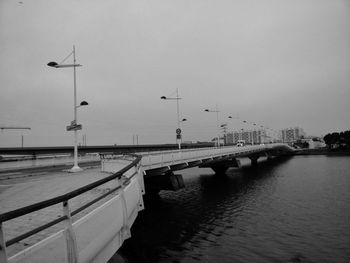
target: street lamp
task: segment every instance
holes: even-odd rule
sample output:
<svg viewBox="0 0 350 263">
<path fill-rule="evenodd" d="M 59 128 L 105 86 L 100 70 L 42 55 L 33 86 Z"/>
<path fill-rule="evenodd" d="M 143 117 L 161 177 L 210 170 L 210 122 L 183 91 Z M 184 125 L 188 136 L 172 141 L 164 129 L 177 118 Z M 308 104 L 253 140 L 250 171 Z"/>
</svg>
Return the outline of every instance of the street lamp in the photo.
<svg viewBox="0 0 350 263">
<path fill-rule="evenodd" d="M 82 125 L 78 124 L 77 123 L 77 110 L 79 107 L 88 105 L 87 101 L 83 101 L 78 105 L 77 106 L 76 78 L 76 67 L 79 67 L 83 65 L 77 64 L 76 63 L 75 50 L 75 46 L 73 46 L 73 50 L 61 63 L 53 62 L 49 62 L 47 65 L 51 67 L 58 68 L 62 68 L 73 67 L 74 71 L 74 119 L 68 127 L 67 125 L 67 131 L 69 131 L 73 130 L 74 132 L 74 166 L 68 171 L 73 172 L 77 172 L 82 170 L 78 165 L 78 146 L 77 131 L 82 129 Z M 73 56 L 73 64 L 63 64 L 65 60 L 69 58 L 72 54 Z"/>
<path fill-rule="evenodd" d="M 214 110 L 205 109 L 204 111 L 207 112 L 215 112 L 216 114 L 216 118 L 217 124 L 216 122 L 217 130 L 217 147 L 220 148 L 220 134 L 219 136 L 220 132 L 219 121 L 219 117 L 218 113 L 219 113 L 218 107 L 216 104 L 216 109 Z"/>
<path fill-rule="evenodd" d="M 88 104 L 88 102 L 84 101 L 82 101 L 79 106 L 76 107 L 78 108 L 82 106 L 87 106 Z"/>
<path fill-rule="evenodd" d="M 224 135 L 224 140 L 223 145 L 227 144 L 227 123 L 223 123 L 225 124 L 221 124 L 220 127 L 221 129 L 222 127 L 222 131 Z"/>
<path fill-rule="evenodd" d="M 183 98 L 180 98 L 178 92 L 178 87 L 176 90 L 176 96 L 175 98 L 171 98 L 164 96 L 159 97 L 164 100 L 176 100 L 177 104 L 177 124 L 176 135 L 176 139 L 178 144 L 178 148 L 180 151 L 181 147 L 181 132 L 180 123 L 184 121 L 187 121 L 187 119 L 182 119 L 180 122 L 180 119 L 179 114 L 180 116 L 179 109 L 179 100 Z"/>
<path fill-rule="evenodd" d="M 233 141 L 234 142 L 236 141 L 235 138 L 234 134 L 236 133 L 235 131 L 234 124 L 232 127 Z M 233 118 L 230 114 L 228 117 L 228 119 L 233 119 L 231 120 L 238 119 L 240 118 L 238 116 L 234 117 Z M 240 136 L 239 129 L 237 129 L 238 136 L 238 140 L 240 140 Z"/>
</svg>

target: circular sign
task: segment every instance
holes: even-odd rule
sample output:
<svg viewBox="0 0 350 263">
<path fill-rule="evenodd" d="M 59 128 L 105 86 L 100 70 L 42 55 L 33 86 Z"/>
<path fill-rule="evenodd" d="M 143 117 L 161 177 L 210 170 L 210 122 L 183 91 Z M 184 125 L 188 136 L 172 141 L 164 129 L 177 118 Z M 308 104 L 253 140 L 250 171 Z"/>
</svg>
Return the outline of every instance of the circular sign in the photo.
<svg viewBox="0 0 350 263">
<path fill-rule="evenodd" d="M 176 129 L 176 134 L 180 135 L 181 133 L 181 129 L 179 128 Z"/>
</svg>

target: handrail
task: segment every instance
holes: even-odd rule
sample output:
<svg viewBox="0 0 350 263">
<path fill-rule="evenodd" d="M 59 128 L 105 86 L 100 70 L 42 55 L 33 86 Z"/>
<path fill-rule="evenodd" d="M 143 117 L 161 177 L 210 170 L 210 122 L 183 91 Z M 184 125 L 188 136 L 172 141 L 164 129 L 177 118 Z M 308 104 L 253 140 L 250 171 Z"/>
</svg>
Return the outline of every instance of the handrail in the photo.
<svg viewBox="0 0 350 263">
<path fill-rule="evenodd" d="M 63 221 L 69 218 L 66 217 L 68 216 L 62 216 L 58 218 L 49 222 L 44 225 L 38 227 L 9 240 L 6 241 L 6 247 L 8 247 L 31 236 L 50 227 Z M 73 216 L 82 211 L 88 207 L 104 198 L 110 194 L 122 188 L 121 185 L 110 190 L 104 194 L 96 198 L 77 209 L 71 212 L 71 216 Z"/>
<path fill-rule="evenodd" d="M 251 155 L 257 152 L 262 152 L 271 150 L 275 148 L 283 148 L 288 151 L 294 151 L 291 147 L 281 143 L 274 143 L 276 144 L 260 145 L 249 145 L 242 147 L 229 146 L 225 146 L 220 148 L 212 148 L 190 149 L 183 151 L 168 151 L 144 153 L 140 153 L 144 157 L 146 157 L 142 159 L 142 164 L 145 170 L 152 169 L 161 166 L 173 165 L 179 163 L 183 163 L 183 159 L 186 158 L 186 162 L 192 160 L 203 159 L 208 157 L 225 156 L 246 156 Z M 179 153 L 178 155 L 174 153 Z"/>
<path fill-rule="evenodd" d="M 132 167 L 139 163 L 142 157 L 138 155 L 134 155 L 130 154 L 131 156 L 135 156 L 136 158 L 135 160 L 114 174 L 97 181 L 84 186 L 65 194 L 37 203 L 24 207 L 0 214 L 0 224 L 6 221 L 28 214 L 38 210 L 40 210 L 53 205 L 66 201 L 95 188 L 116 178 L 120 177 L 127 171 Z"/>
<path fill-rule="evenodd" d="M 0 215 L 0 262 L 4 263 L 8 262 L 8 258 L 6 248 L 18 242 L 36 234 L 48 228 L 61 222 L 66 221 L 66 226 L 64 234 L 66 238 L 66 244 L 69 249 L 67 251 L 67 258 L 70 263 L 78 261 L 79 255 L 76 238 L 76 234 L 73 229 L 73 225 L 72 216 L 80 212 L 101 200 L 107 196 L 125 187 L 129 184 L 133 177 L 140 174 L 140 163 L 142 156 L 134 154 L 129 154 L 127 155 L 136 158 L 127 165 L 115 173 L 97 181 L 84 186 L 65 194 L 40 202 L 34 204 L 1 214 Z M 45 224 L 24 233 L 9 240 L 5 240 L 5 237 L 3 229 L 3 222 L 49 207 L 61 203 L 63 204 L 63 215 Z M 70 211 L 69 204 L 69 200 L 75 197 L 117 178 L 121 179 L 124 173 L 130 170 L 133 166 L 136 170 L 132 173 L 127 175 L 125 181 L 113 188 L 108 190 L 107 192 L 91 200 L 73 211 Z M 123 229 L 127 229 L 126 224 Z M 123 214 L 127 212 L 123 210 Z"/>
</svg>

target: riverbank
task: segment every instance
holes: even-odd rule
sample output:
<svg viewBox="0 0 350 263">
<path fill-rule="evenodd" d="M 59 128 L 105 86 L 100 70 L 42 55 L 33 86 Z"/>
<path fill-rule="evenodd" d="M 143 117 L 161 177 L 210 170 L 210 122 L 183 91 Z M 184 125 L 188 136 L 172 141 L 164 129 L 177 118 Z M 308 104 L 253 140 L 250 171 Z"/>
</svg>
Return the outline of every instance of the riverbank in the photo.
<svg viewBox="0 0 350 263">
<path fill-rule="evenodd" d="M 300 149 L 295 152 L 294 155 L 319 155 L 344 156 L 350 156 L 350 150 L 330 150 L 327 148 L 323 148 L 319 149 Z"/>
</svg>

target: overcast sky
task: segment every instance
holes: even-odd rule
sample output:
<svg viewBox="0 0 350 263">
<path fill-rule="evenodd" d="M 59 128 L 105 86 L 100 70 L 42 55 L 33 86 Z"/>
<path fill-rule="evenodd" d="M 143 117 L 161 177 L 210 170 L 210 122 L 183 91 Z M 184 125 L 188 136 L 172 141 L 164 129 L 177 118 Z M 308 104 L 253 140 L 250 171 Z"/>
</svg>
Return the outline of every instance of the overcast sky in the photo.
<svg viewBox="0 0 350 263">
<path fill-rule="evenodd" d="M 83 126 L 78 139 L 85 133 L 88 145 L 117 144 L 132 144 L 133 135 L 138 135 L 139 143 L 175 143 L 176 116 L 176 102 L 160 100 L 161 96 L 175 97 L 179 88 L 181 117 L 189 120 L 181 125 L 184 141 L 210 140 L 216 135 L 216 114 L 204 112 L 205 107 L 214 110 L 218 104 L 220 124 L 227 122 L 230 129 L 253 128 L 243 124 L 242 119 L 275 129 L 300 126 L 310 135 L 324 135 L 330 131 L 350 130 L 350 0 L 236 0 L 106 0 L 102 1 L 82 0 L 34 0 L 28 1 L 0 0 L 0 126 L 31 126 L 31 131 L 4 130 L 0 135 L 0 146 L 20 146 L 23 133 L 25 146 L 73 145 L 73 134 L 64 130 L 73 118 L 73 68 L 57 69 L 46 66 L 49 61 L 61 62 L 72 50 L 75 44 L 77 61 L 84 66 L 77 69 L 77 83 L 78 101 L 87 100 L 90 106 L 78 108 L 78 120 Z M 235 120 L 227 119 L 229 115 L 240 117 Z M 71 57 L 65 63 L 73 63 Z"/>
</svg>

